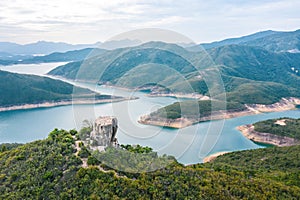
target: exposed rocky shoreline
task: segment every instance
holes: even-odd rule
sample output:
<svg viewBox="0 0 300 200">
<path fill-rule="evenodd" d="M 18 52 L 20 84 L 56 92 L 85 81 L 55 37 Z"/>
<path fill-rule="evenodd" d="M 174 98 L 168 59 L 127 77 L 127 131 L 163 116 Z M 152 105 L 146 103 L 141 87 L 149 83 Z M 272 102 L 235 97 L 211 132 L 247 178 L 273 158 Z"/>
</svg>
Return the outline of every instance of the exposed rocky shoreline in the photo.
<svg viewBox="0 0 300 200">
<path fill-rule="evenodd" d="M 106 103 L 117 102 L 127 100 L 133 100 L 137 98 L 126 98 L 120 97 L 118 98 L 104 99 L 100 99 L 98 100 L 94 99 L 88 100 L 90 99 L 80 100 L 69 100 L 54 102 L 46 102 L 35 104 L 28 104 L 18 105 L 6 107 L 0 107 L 0 112 L 6 111 L 19 110 L 29 109 L 38 108 L 45 108 L 70 105 L 75 105 L 94 104 Z"/>
<path fill-rule="evenodd" d="M 212 115 L 199 118 L 195 119 L 182 117 L 182 118 L 173 119 L 159 118 L 154 118 L 148 115 L 141 116 L 138 122 L 142 124 L 152 125 L 173 128 L 182 128 L 201 122 L 209 121 L 214 120 L 226 119 L 254 114 L 256 114 L 252 111 L 250 110 L 246 110 L 244 111 L 233 112 L 227 111 L 223 111 L 213 112 L 213 114 Z"/>
<path fill-rule="evenodd" d="M 300 141 L 299 141 L 296 139 L 284 136 L 281 136 L 269 133 L 264 133 L 258 132 L 254 130 L 254 125 L 250 124 L 249 125 L 245 125 L 237 127 L 238 130 L 241 131 L 244 136 L 249 139 L 253 141 L 262 143 L 269 144 L 282 147 L 283 146 L 291 146 L 295 145 L 300 144 Z"/>
<path fill-rule="evenodd" d="M 205 100 L 209 100 L 210 98 L 210 97 L 199 94 L 194 93 L 190 94 L 180 93 L 151 93 L 146 96 L 153 97 L 168 97 L 185 98 L 192 99 Z"/>
<path fill-rule="evenodd" d="M 259 104 L 245 105 L 246 110 L 240 111 L 218 111 L 214 112 L 209 116 L 202 117 L 198 118 L 183 118 L 185 117 L 174 119 L 168 119 L 164 118 L 152 117 L 149 115 L 145 115 L 141 116 L 138 122 L 142 124 L 152 125 L 159 126 L 174 128 L 182 128 L 201 122 L 215 120 L 226 119 L 244 116 L 258 114 L 266 112 L 277 112 L 295 109 L 296 105 L 300 105 L 300 99 L 292 97 L 290 98 L 283 98 L 278 102 L 273 104 L 267 105 Z"/>
</svg>

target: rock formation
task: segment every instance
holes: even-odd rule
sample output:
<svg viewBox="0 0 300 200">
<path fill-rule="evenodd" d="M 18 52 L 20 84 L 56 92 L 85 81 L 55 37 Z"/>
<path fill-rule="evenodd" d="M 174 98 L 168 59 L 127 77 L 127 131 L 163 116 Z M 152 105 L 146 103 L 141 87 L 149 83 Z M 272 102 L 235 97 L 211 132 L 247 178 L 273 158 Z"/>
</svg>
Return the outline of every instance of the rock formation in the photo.
<svg viewBox="0 0 300 200">
<path fill-rule="evenodd" d="M 109 146 L 116 145 L 117 142 L 115 137 L 117 132 L 118 124 L 117 118 L 109 116 L 104 116 L 106 117 L 98 117 L 95 121 L 93 127 L 93 129 L 90 136 L 92 141 L 92 145 L 95 146 L 102 146 L 106 147 Z"/>
</svg>

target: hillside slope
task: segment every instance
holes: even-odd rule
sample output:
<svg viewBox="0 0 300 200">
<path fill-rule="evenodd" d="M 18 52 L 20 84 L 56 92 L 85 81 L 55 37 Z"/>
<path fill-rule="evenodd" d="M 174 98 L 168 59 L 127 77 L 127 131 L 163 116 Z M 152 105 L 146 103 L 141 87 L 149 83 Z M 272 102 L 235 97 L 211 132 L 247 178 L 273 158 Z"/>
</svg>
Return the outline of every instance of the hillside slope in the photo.
<svg viewBox="0 0 300 200">
<path fill-rule="evenodd" d="M 19 146 L 0 153 L 0 199 L 113 199 L 219 199 L 300 199 L 299 169 L 300 165 L 299 158 L 300 146 L 285 148 L 276 148 L 262 149 L 232 153 L 219 157 L 213 163 L 192 165 L 185 167 L 175 162 L 166 167 L 153 172 L 143 173 L 131 173 L 119 172 L 112 169 L 105 171 L 94 164 L 83 168 L 81 158 L 76 156 L 75 141 L 72 135 L 76 135 L 76 131 L 55 130 L 50 133 L 48 138 Z"/>
<path fill-rule="evenodd" d="M 236 101 L 242 103 L 255 103 L 270 104 L 279 100 L 283 97 L 299 96 L 300 74 L 300 54 L 282 53 L 273 53 L 258 47 L 254 47 L 237 45 L 231 45 L 210 49 L 208 52 L 192 53 L 174 44 L 166 44 L 162 47 L 162 43 L 149 43 L 133 48 L 119 49 L 107 52 L 101 55 L 88 59 L 83 62 L 73 62 L 57 68 L 48 73 L 51 75 L 60 76 L 71 79 L 76 79 L 103 83 L 132 88 L 140 87 L 147 84 L 153 84 L 162 85 L 166 91 L 186 93 L 199 93 L 208 96 L 214 93 L 221 93 L 212 91 L 220 82 L 214 80 L 220 75 L 223 82 L 226 94 L 230 101 Z M 249 90 L 251 94 L 254 98 L 249 98 Z M 208 89 L 207 82 L 211 82 Z M 212 70 L 216 74 L 211 75 Z M 267 96 L 265 91 L 269 91 Z"/>
<path fill-rule="evenodd" d="M 12 73 L 0 70 L 0 107 L 6 107 L 27 104 L 34 104 L 48 102 L 67 101 L 71 101 L 72 98 L 79 97 L 88 99 L 97 98 L 111 98 L 111 96 L 97 94 L 87 89 L 76 87 L 68 83 L 62 81 L 51 79 L 50 78 L 31 75 L 27 75 Z M 71 96 L 75 90 L 76 96 Z"/>
</svg>

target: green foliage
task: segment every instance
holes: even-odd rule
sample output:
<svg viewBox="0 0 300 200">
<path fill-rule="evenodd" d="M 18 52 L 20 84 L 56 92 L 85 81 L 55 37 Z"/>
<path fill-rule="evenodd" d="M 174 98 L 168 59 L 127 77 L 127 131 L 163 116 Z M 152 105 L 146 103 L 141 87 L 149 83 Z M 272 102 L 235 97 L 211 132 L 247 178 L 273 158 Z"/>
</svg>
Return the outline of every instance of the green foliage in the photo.
<svg viewBox="0 0 300 200">
<path fill-rule="evenodd" d="M 195 101 L 189 101 L 177 102 L 157 110 L 157 111 L 150 113 L 151 117 L 156 118 L 156 117 L 161 118 L 175 119 L 178 118 L 182 117 L 191 118 L 196 118 L 209 116 L 214 112 L 222 111 L 227 110 L 228 112 L 239 111 L 245 110 L 245 106 L 239 103 L 235 102 L 228 102 L 205 100 L 197 101 L 193 100 Z"/>
<path fill-rule="evenodd" d="M 74 141 L 70 141 L 71 133 L 67 131 L 54 129 L 47 139 L 25 144 L 4 152 L 0 153 L 0 199 L 300 199 L 300 172 L 300 146 L 284 147 L 275 147 L 230 153 L 219 157 L 212 163 L 183 166 L 167 156 L 159 157 L 147 147 L 124 145 L 129 151 L 121 149 L 108 148 L 106 152 L 96 153 L 102 159 L 96 159 L 93 155 L 88 157 L 88 167 L 82 168 L 80 158 L 75 156 L 75 148 Z M 155 160 L 165 161 L 171 159 L 169 163 L 163 167 L 151 172 L 133 173 L 114 170 L 126 164 L 135 169 L 147 169 L 147 166 L 143 166 L 151 156 Z M 109 158 L 114 161 L 106 166 L 103 161 Z M 103 171 L 97 166 L 92 165 L 100 165 L 104 168 L 112 171 Z M 138 153 L 129 152 L 131 150 Z"/>
<path fill-rule="evenodd" d="M 100 99 L 111 98 L 111 95 L 100 95 L 95 93 L 90 90 L 77 87 L 65 82 L 44 77 L 37 76 L 12 73 L 3 71 L 0 71 L 0 107 L 4 107 L 11 106 L 27 104 L 33 104 L 47 102 L 68 101 L 72 101 L 73 97 L 83 99 Z"/>
<path fill-rule="evenodd" d="M 300 119 L 285 118 L 282 118 L 278 119 L 272 119 L 258 122 L 254 124 L 255 129 L 253 130 L 260 132 L 269 133 L 281 136 L 285 136 L 293 138 L 300 140 Z M 276 124 L 276 120 L 277 122 L 279 120 L 284 120 L 284 123 L 287 125 L 282 125 Z"/>
<path fill-rule="evenodd" d="M 217 81 L 211 82 L 215 75 L 221 75 L 228 100 L 245 104 L 252 104 L 256 103 L 265 104 L 269 104 L 274 103 L 284 97 L 299 97 L 299 73 L 294 72 L 299 66 L 300 55 L 289 53 L 276 53 L 265 50 L 263 48 L 243 45 L 226 45 L 210 49 L 206 52 L 190 52 L 174 44 L 155 43 L 151 43 L 135 47 L 113 50 L 89 59 L 84 62 L 73 62 L 57 68 L 50 72 L 51 75 L 62 76 L 73 79 L 78 78 L 84 80 L 113 84 L 119 84 L 123 86 L 133 88 L 152 83 L 163 86 L 171 92 L 190 93 L 198 93 L 207 95 L 220 93 L 217 89 L 220 83 Z M 210 76 L 211 71 L 217 71 L 214 76 Z M 207 81 L 212 83 L 210 83 L 208 88 Z M 77 73 L 80 67 L 80 74 Z M 284 37 L 290 38 L 286 34 Z M 295 34 L 300 35 L 299 31 Z M 273 43 L 269 39 L 268 42 Z"/>
<path fill-rule="evenodd" d="M 16 148 L 19 146 L 23 145 L 24 144 L 16 143 L 3 143 L 1 144 L 0 145 L 0 154 L 2 152 Z"/>
<path fill-rule="evenodd" d="M 118 171 L 123 172 L 129 172 L 134 173 L 152 171 L 175 162 L 175 159 L 171 156 L 161 156 L 163 157 L 158 156 L 156 152 L 152 152 L 152 149 L 148 147 L 142 147 L 140 146 L 134 147 L 130 146 L 127 146 L 128 150 L 124 149 L 110 147 L 106 148 L 105 152 L 100 152 L 96 151 L 92 154 L 95 158 L 101 162 L 102 166 L 108 169 L 114 168 Z"/>
<path fill-rule="evenodd" d="M 130 144 L 125 145 L 121 144 L 121 147 L 125 149 L 130 152 L 135 153 L 150 153 L 152 152 L 152 148 L 147 146 L 145 147 L 138 145 L 140 144 L 136 145 L 128 145 Z"/>
<path fill-rule="evenodd" d="M 102 163 L 100 161 L 93 156 L 89 155 L 91 156 L 88 156 L 87 164 L 90 165 L 99 165 Z"/>
<path fill-rule="evenodd" d="M 85 140 L 86 138 L 90 137 L 90 134 L 92 130 L 92 127 L 82 127 L 80 131 L 79 132 L 79 137 L 81 140 Z"/>
<path fill-rule="evenodd" d="M 250 150 L 226 154 L 215 159 L 213 163 L 208 165 L 221 170 L 225 168 L 235 168 L 235 169 L 243 172 L 250 177 L 259 177 L 265 179 L 269 181 L 275 181 L 278 183 L 293 186 L 300 188 L 300 170 L 299 172 L 300 164 L 300 144 L 295 146 L 285 147 L 272 147 L 261 149 Z"/>
<path fill-rule="evenodd" d="M 88 149 L 84 146 L 82 146 L 80 151 L 78 152 L 78 156 L 82 158 L 88 158 L 89 155 L 90 157 L 90 153 Z"/>
<path fill-rule="evenodd" d="M 56 129 L 50 133 L 48 139 L 37 141 L 19 146 L 8 151 L 0 153 L 0 199 L 49 199 L 56 198 L 63 191 L 61 191 L 64 186 L 63 180 L 74 176 L 82 161 L 74 155 L 74 140 L 71 140 L 72 136 L 69 132 Z"/>
</svg>

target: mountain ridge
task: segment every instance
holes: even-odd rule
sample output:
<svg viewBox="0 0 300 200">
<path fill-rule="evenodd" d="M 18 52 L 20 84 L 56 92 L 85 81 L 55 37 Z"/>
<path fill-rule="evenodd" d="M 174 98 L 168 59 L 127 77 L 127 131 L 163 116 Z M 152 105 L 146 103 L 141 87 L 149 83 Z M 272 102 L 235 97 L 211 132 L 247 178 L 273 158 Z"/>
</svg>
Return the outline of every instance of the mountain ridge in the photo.
<svg viewBox="0 0 300 200">
<path fill-rule="evenodd" d="M 271 30 L 263 31 L 240 37 L 226 39 L 219 41 L 208 43 L 204 43 L 200 44 L 187 48 L 188 50 L 193 51 L 200 51 L 204 49 L 209 49 L 223 46 L 227 45 L 236 44 L 252 46 L 258 46 L 270 51 L 277 52 L 285 52 L 292 51 L 297 52 L 300 47 L 300 29 L 293 31 L 273 31 Z"/>
</svg>

